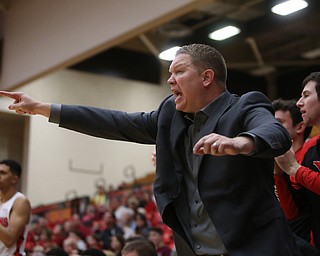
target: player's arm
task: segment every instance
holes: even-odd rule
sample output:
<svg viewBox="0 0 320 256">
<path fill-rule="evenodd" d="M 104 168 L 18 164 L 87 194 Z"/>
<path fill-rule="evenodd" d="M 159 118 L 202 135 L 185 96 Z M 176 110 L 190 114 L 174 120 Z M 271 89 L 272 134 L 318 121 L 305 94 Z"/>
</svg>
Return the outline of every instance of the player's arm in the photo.
<svg viewBox="0 0 320 256">
<path fill-rule="evenodd" d="M 18 240 L 19 238 L 23 233 L 25 228 L 29 221 L 31 212 L 31 208 L 29 200 L 25 197 L 21 197 L 16 199 L 13 206 L 11 210 L 11 213 L 9 219 L 9 226 L 7 227 L 0 225 L 0 239 L 6 247 L 10 247 L 14 245 Z"/>
</svg>

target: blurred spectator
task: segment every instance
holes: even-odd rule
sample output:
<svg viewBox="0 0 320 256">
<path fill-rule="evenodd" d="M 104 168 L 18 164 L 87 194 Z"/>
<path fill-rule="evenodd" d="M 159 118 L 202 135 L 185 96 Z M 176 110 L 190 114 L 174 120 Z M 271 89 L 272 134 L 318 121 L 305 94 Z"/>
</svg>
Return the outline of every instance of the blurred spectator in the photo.
<svg viewBox="0 0 320 256">
<path fill-rule="evenodd" d="M 63 243 L 63 250 L 67 252 L 68 254 L 69 255 L 70 255 L 76 251 L 77 251 L 77 247 L 76 240 L 74 238 L 70 237 L 69 237 L 65 239 Z"/>
<path fill-rule="evenodd" d="M 74 214 L 72 215 L 70 231 L 77 231 L 82 237 L 86 237 L 88 235 L 92 233 L 91 228 L 88 226 L 84 225 L 79 214 Z"/>
<path fill-rule="evenodd" d="M 102 247 L 104 249 L 110 249 L 111 247 L 111 239 L 112 235 L 118 235 L 122 236 L 123 235 L 123 231 L 121 227 L 116 224 L 116 219 L 114 214 L 109 211 L 106 211 L 103 217 L 103 221 L 105 225 L 105 229 L 101 232 L 97 235 L 99 235 L 101 239 L 103 244 Z"/>
<path fill-rule="evenodd" d="M 135 218 L 136 222 L 135 234 L 138 236 L 143 236 L 141 237 L 147 238 L 148 236 L 150 227 L 147 219 L 145 215 L 141 213 L 137 213 Z"/>
<path fill-rule="evenodd" d="M 125 244 L 125 241 L 122 236 L 118 235 L 113 235 L 111 238 L 111 249 L 113 253 L 114 251 L 115 256 L 121 256 L 121 252 Z"/>
<path fill-rule="evenodd" d="M 149 240 L 139 238 L 141 239 L 134 239 L 126 243 L 122 251 L 122 256 L 157 256 L 157 253 L 155 248 L 153 244 Z"/>
<path fill-rule="evenodd" d="M 51 241 L 58 247 L 62 248 L 63 244 L 63 241 L 66 237 L 67 236 L 64 231 L 63 226 L 61 223 L 56 223 L 53 228 L 52 231 L 51 237 Z"/>
<path fill-rule="evenodd" d="M 60 256 L 68 256 L 68 253 L 64 250 L 62 248 L 56 247 L 58 248 L 53 248 L 48 251 L 45 255 Z"/>
<path fill-rule="evenodd" d="M 135 196 L 130 196 L 127 200 L 127 206 L 131 209 L 136 213 L 139 212 L 140 200 Z"/>
<path fill-rule="evenodd" d="M 129 217 L 129 216 L 133 216 L 135 215 L 135 211 L 131 208 L 130 208 L 125 205 L 122 205 L 118 207 L 114 212 L 116 219 L 117 220 L 121 222 L 123 219 L 124 218 L 127 220 L 125 221 L 131 228 L 132 226 L 128 223 L 128 219 L 131 219 Z"/>
<path fill-rule="evenodd" d="M 73 239 L 76 245 L 76 249 L 79 251 L 83 251 L 87 249 L 87 246 L 81 235 L 81 234 L 76 231 L 71 231 L 68 236 L 67 239 L 69 238 Z"/>
<path fill-rule="evenodd" d="M 153 243 L 156 249 L 157 253 L 158 256 L 170 256 L 172 252 L 170 248 L 166 246 L 164 242 L 162 229 L 157 227 L 152 227 L 151 229 L 150 227 L 148 239 Z"/>
<path fill-rule="evenodd" d="M 88 246 L 88 248 L 102 249 L 102 242 L 100 238 L 95 234 L 91 234 L 93 235 L 88 235 L 86 238 L 86 243 Z"/>
<path fill-rule="evenodd" d="M 106 256 L 106 254 L 101 250 L 94 248 L 90 248 L 86 250 L 81 253 L 81 255 L 86 256 Z"/>
<path fill-rule="evenodd" d="M 95 249 L 103 251 L 105 255 L 116 255 L 114 246 L 122 240 L 130 240 L 134 238 L 144 236 L 148 233 L 150 227 L 159 227 L 163 232 L 163 238 L 164 244 L 170 248 L 174 248 L 171 229 L 166 226 L 162 223 L 160 215 L 154 204 L 151 187 L 128 189 L 124 191 L 113 191 L 110 197 L 110 201 L 118 201 L 117 207 L 114 203 L 115 214 L 112 214 L 112 209 L 105 209 L 103 213 L 90 202 L 85 207 L 86 210 L 81 213 L 75 213 L 68 219 L 62 220 L 55 222 L 50 222 L 44 217 L 33 215 L 31 227 L 27 239 L 26 248 L 28 255 L 33 256 L 34 252 L 39 256 L 58 248 L 64 248 L 69 254 L 69 256 L 82 255 L 86 248 Z M 113 237 L 119 237 L 119 241 Z M 116 214 L 119 218 L 114 219 Z M 145 227 L 146 222 L 148 224 L 146 229 Z M 101 239 L 104 238 L 104 243 Z"/>
<path fill-rule="evenodd" d="M 135 215 L 136 214 L 132 211 L 125 211 L 121 214 L 121 218 L 117 220 L 119 225 L 122 229 L 124 233 L 123 234 L 123 238 L 126 240 L 134 236 L 135 234 L 134 226 L 135 227 L 136 227 L 135 220 L 134 221 Z"/>
<path fill-rule="evenodd" d="M 106 208 L 108 204 L 108 199 L 104 184 L 100 182 L 98 182 L 96 186 L 96 191 L 93 196 L 92 201 L 93 206 L 97 208 Z"/>
<path fill-rule="evenodd" d="M 87 227 L 89 227 L 93 225 L 93 224 L 98 218 L 94 205 L 90 204 L 88 204 L 86 208 L 85 213 L 82 217 L 81 219 L 83 224 Z"/>
<path fill-rule="evenodd" d="M 44 248 L 44 247 L 40 245 L 36 245 L 33 249 L 32 254 L 32 256 L 43 256 L 45 255 Z"/>
<path fill-rule="evenodd" d="M 144 207 L 146 216 L 152 226 L 157 226 L 161 224 L 162 222 L 161 216 L 159 212 L 153 195 L 151 191 L 145 191 L 144 194 Z"/>
<path fill-rule="evenodd" d="M 39 245 L 43 246 L 50 241 L 51 241 L 51 231 L 50 231 L 46 229 L 45 229 L 41 231 L 38 242 L 36 243 Z"/>
</svg>

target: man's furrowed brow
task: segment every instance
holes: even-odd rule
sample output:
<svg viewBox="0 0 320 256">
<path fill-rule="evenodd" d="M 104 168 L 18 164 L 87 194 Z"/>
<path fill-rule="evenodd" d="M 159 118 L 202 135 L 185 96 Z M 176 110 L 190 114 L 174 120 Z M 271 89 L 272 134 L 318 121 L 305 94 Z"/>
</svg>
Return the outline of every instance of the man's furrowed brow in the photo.
<svg viewBox="0 0 320 256">
<path fill-rule="evenodd" d="M 182 62 L 181 63 L 177 63 L 172 66 L 171 67 L 169 71 L 173 69 L 176 70 L 174 69 L 178 69 L 182 67 L 183 68 L 190 66 L 186 63 Z"/>
</svg>

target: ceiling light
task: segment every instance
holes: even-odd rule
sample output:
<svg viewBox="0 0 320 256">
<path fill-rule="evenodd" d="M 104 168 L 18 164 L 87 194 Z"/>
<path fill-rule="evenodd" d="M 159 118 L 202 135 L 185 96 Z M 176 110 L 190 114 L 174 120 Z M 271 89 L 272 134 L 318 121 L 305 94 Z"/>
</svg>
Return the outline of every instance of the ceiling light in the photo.
<svg viewBox="0 0 320 256">
<path fill-rule="evenodd" d="M 225 27 L 220 29 L 213 32 L 209 34 L 209 38 L 214 39 L 212 40 L 217 40 L 219 41 L 224 40 L 235 35 L 239 34 L 241 30 L 239 28 L 232 26 L 227 26 Z"/>
<path fill-rule="evenodd" d="M 290 13 L 296 12 L 307 7 L 308 5 L 308 3 L 306 1 L 302 0 L 289 0 L 274 6 L 271 10 L 273 13 L 284 16 L 287 15 L 292 14 Z"/>
<path fill-rule="evenodd" d="M 159 54 L 159 58 L 163 60 L 172 61 L 174 59 L 176 52 L 182 47 L 176 46 L 173 47 L 164 51 Z"/>
<path fill-rule="evenodd" d="M 320 48 L 318 48 L 302 53 L 302 57 L 308 59 L 315 59 L 319 57 L 320 57 Z"/>
</svg>

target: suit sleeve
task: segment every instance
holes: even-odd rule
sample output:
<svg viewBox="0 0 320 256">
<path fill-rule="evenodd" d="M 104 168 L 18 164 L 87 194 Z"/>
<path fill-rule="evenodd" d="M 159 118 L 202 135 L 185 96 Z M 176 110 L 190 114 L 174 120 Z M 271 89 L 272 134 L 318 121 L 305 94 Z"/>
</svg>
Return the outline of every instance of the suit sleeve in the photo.
<svg viewBox="0 0 320 256">
<path fill-rule="evenodd" d="M 127 141 L 145 144 L 155 144 L 157 131 L 157 122 L 158 112 L 155 111 L 148 113 L 143 112 L 129 113 L 122 111 L 111 110 L 85 106 L 61 105 L 61 110 L 60 115 L 59 126 L 71 130 L 89 135 L 102 138 L 116 140 Z"/>
<path fill-rule="evenodd" d="M 291 146 L 291 141 L 290 136 L 287 130 L 275 119 L 274 115 L 274 111 L 272 105 L 267 97 L 263 94 L 259 92 L 250 92 L 241 97 L 238 108 L 239 110 L 239 116 L 244 126 L 243 128 L 245 132 L 242 134 L 248 133 L 252 134 L 259 138 L 259 144 L 256 150 L 255 157 L 266 158 L 275 157 L 280 155 L 286 152 Z"/>
</svg>

